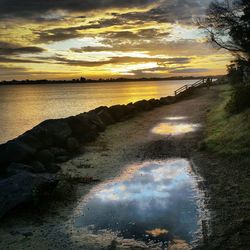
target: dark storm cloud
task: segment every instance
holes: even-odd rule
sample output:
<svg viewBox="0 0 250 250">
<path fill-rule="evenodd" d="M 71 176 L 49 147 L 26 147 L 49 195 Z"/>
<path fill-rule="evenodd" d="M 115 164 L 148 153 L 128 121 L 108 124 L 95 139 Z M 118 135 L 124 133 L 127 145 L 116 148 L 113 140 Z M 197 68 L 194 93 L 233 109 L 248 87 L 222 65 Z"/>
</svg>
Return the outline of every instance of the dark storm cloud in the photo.
<svg viewBox="0 0 250 250">
<path fill-rule="evenodd" d="M 151 22 L 166 23 L 172 23 L 177 21 L 186 23 L 190 23 L 193 16 L 198 16 L 204 14 L 207 7 L 211 0 L 166 0 L 162 1 L 160 5 L 147 11 L 143 12 L 133 12 L 122 14 L 113 13 L 113 16 L 117 18 L 129 20 L 136 20 L 136 21 L 140 20 L 144 22 L 148 22 L 153 21 Z"/>
<path fill-rule="evenodd" d="M 82 12 L 112 8 L 123 8 L 140 7 L 145 6 L 152 3 L 157 1 L 149 0 L 134 0 L 132 1 L 120 0 L 63 0 L 0 0 L 0 14 L 2 18 L 21 17 L 29 19 L 29 18 L 33 18 L 55 11 L 59 10 L 63 10 L 69 12 Z"/>
<path fill-rule="evenodd" d="M 38 36 L 38 41 L 43 42 L 50 42 L 64 40 L 83 36 L 79 31 L 91 29 L 97 29 L 116 26 L 118 25 L 123 27 L 123 30 L 130 25 L 135 26 L 142 25 L 147 22 L 166 23 L 173 23 L 177 21 L 188 24 L 192 23 L 192 16 L 198 16 L 204 14 L 207 7 L 211 0 L 167 0 L 163 1 L 157 1 L 162 3 L 157 6 L 146 11 L 140 11 L 129 12 L 124 14 L 116 13 L 112 13 L 113 18 L 102 18 L 98 20 L 93 21 L 86 25 L 64 28 L 50 29 L 37 32 Z M 99 6 L 96 2 L 95 9 L 97 10 L 103 7 Z M 151 38 L 155 37 L 154 29 L 152 29 Z M 134 33 L 130 33 L 132 39 L 136 39 Z M 135 7 L 139 4 L 137 1 L 133 1 Z M 150 35 L 150 31 L 149 33 L 143 35 Z M 117 1 L 118 5 L 121 1 Z M 127 32 L 127 36 L 127 39 L 129 34 Z M 116 34 L 118 37 L 119 33 Z M 123 35 L 122 33 L 119 35 Z"/>
</svg>

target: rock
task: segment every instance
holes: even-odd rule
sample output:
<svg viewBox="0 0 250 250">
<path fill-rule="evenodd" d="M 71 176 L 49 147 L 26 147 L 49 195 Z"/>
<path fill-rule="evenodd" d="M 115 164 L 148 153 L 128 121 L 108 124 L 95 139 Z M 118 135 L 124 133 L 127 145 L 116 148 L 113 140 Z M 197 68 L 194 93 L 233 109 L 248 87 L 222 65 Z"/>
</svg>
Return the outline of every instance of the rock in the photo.
<svg viewBox="0 0 250 250">
<path fill-rule="evenodd" d="M 96 113 L 96 114 L 103 110 L 107 110 L 109 108 L 106 106 L 102 106 L 98 107 L 95 109 L 89 112 L 93 112 L 92 111 Z"/>
<path fill-rule="evenodd" d="M 49 150 L 53 153 L 55 157 L 60 156 L 62 156 L 67 155 L 67 151 L 63 148 L 55 147 L 51 147 Z"/>
<path fill-rule="evenodd" d="M 87 114 L 80 114 L 82 115 L 74 116 L 67 118 L 66 119 L 72 131 L 72 135 L 79 140 L 84 143 L 85 142 L 93 141 L 97 136 L 98 135 L 98 131 L 96 127 L 93 123 L 91 123 Z"/>
<path fill-rule="evenodd" d="M 136 109 L 136 106 L 132 103 L 130 103 L 126 105 L 126 110 L 127 116 L 131 117 L 135 115 L 134 114 L 138 112 L 139 111 L 137 107 Z"/>
<path fill-rule="evenodd" d="M 161 104 L 160 100 L 156 99 L 152 99 L 148 100 L 148 101 L 153 108 L 161 106 Z"/>
<path fill-rule="evenodd" d="M 21 205 L 25 203 L 31 202 L 38 198 L 45 193 L 50 191 L 54 189 L 58 182 L 54 175 L 48 174 L 34 174 L 23 171 L 5 179 L 0 180 L 0 218 L 9 211 L 17 206 Z"/>
<path fill-rule="evenodd" d="M 69 152 L 73 153 L 77 153 L 79 151 L 80 145 L 78 141 L 73 137 L 69 137 L 66 142 L 66 147 Z"/>
<path fill-rule="evenodd" d="M 104 109 L 103 109 L 98 112 L 97 111 L 97 115 L 106 126 L 110 125 L 115 123 L 115 121 L 109 112 L 108 108 Z"/>
<path fill-rule="evenodd" d="M 43 146 L 40 140 L 31 134 L 30 133 L 29 131 L 28 131 L 23 134 L 24 135 L 19 136 L 16 140 L 20 142 L 24 143 L 29 146 L 33 148 L 33 149 L 37 151 L 41 149 Z"/>
<path fill-rule="evenodd" d="M 134 105 L 136 108 L 137 109 L 140 111 L 147 111 L 152 109 L 152 107 L 149 102 L 145 100 L 140 100 L 142 101 L 138 101 L 134 103 Z"/>
<path fill-rule="evenodd" d="M 47 172 L 50 173 L 56 173 L 60 171 L 61 169 L 62 168 L 58 165 L 53 163 L 51 163 L 47 165 L 46 168 Z"/>
<path fill-rule="evenodd" d="M 59 155 L 61 156 L 56 156 L 55 161 L 60 163 L 68 161 L 70 158 L 69 156 L 65 155 Z"/>
<path fill-rule="evenodd" d="M 42 143 L 44 147 L 46 147 L 54 145 L 62 145 L 66 139 L 66 138 L 70 136 L 72 132 L 71 129 L 65 120 L 66 119 L 50 119 L 52 120 L 47 120 L 41 123 L 35 127 L 31 130 L 30 131 L 31 134 L 39 139 Z"/>
<path fill-rule="evenodd" d="M 46 172 L 46 168 L 45 167 L 41 162 L 37 161 L 34 161 L 29 164 L 34 168 L 34 173 L 41 173 Z"/>
<path fill-rule="evenodd" d="M 126 110 L 125 105 L 116 105 L 109 107 L 108 110 L 110 114 L 115 121 L 121 121 L 125 119 L 126 114 Z"/>
<path fill-rule="evenodd" d="M 97 127 L 98 131 L 102 132 L 105 131 L 106 127 L 105 123 L 102 120 L 95 112 L 88 112 L 89 119 L 91 123 L 92 123 Z"/>
<path fill-rule="evenodd" d="M 21 171 L 25 171 L 33 173 L 42 173 L 46 172 L 46 170 L 44 166 L 40 163 L 39 163 L 40 165 L 36 164 L 38 165 L 27 165 L 19 163 L 11 163 L 11 164 L 8 168 L 8 174 L 10 174 L 12 175 L 17 173 Z"/>
<path fill-rule="evenodd" d="M 0 171 L 1 173 L 5 172 L 8 165 L 13 162 L 20 163 L 24 163 L 28 162 L 33 159 L 35 152 L 36 154 L 36 150 L 30 146 L 24 143 L 17 140 L 13 140 L 1 145 L 0 146 Z"/>
<path fill-rule="evenodd" d="M 37 153 L 37 160 L 38 160 L 42 163 L 46 165 L 47 165 L 54 161 L 55 160 L 54 155 L 50 150 L 46 149 L 42 150 Z"/>
<path fill-rule="evenodd" d="M 160 103 L 163 105 L 167 105 L 172 103 L 172 98 L 168 97 L 164 97 L 160 98 Z"/>
</svg>

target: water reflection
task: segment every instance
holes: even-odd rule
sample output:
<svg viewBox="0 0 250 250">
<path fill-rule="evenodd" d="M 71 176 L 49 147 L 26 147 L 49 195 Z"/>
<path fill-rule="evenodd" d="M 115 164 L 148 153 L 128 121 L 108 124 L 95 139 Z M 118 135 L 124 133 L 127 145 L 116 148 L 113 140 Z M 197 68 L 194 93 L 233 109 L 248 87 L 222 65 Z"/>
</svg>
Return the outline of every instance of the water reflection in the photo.
<svg viewBox="0 0 250 250">
<path fill-rule="evenodd" d="M 164 135 L 178 135 L 193 132 L 197 130 L 200 126 L 200 124 L 190 123 L 186 121 L 183 121 L 188 119 L 188 117 L 184 116 L 174 116 L 170 117 L 165 117 L 163 121 L 152 128 L 151 132 L 155 134 Z"/>
<path fill-rule="evenodd" d="M 194 241 L 194 234 L 199 228 L 198 222 L 199 216 L 197 201 L 198 197 L 198 191 L 196 187 L 196 178 L 192 175 L 190 166 L 188 161 L 184 159 L 170 159 L 172 160 L 157 162 L 147 162 L 131 166 L 119 177 L 110 182 L 105 183 L 98 186 L 90 192 L 88 196 L 82 201 L 77 210 L 75 222 L 75 226 L 79 228 L 87 227 L 93 225 L 95 234 L 99 230 L 111 230 L 121 236 L 129 239 L 133 238 L 147 242 L 151 240 L 165 244 L 174 238 L 180 238 L 188 242 Z"/>
<path fill-rule="evenodd" d="M 165 135 L 178 135 L 186 133 L 193 132 L 198 129 L 200 125 L 198 124 L 180 123 L 162 122 L 164 123 L 160 123 L 152 129 L 152 132 L 156 134 Z"/>
<path fill-rule="evenodd" d="M 72 84 L 51 84 L 39 85 L 1 86 L 0 97 L 0 111 L 5 110 L 0 115 L 0 144 L 17 136 L 46 119 L 54 119 L 78 114 L 104 105 L 109 106 L 117 104 L 125 104 L 138 101 L 144 99 L 159 98 L 163 96 L 173 95 L 174 91 L 185 83 L 182 81 L 151 81 L 135 82 L 124 82 Z M 195 82 L 191 79 L 190 83 Z"/>
<path fill-rule="evenodd" d="M 178 116 L 174 117 L 167 117 L 164 119 L 171 121 L 178 121 L 187 119 L 187 117 L 185 116 Z"/>
</svg>

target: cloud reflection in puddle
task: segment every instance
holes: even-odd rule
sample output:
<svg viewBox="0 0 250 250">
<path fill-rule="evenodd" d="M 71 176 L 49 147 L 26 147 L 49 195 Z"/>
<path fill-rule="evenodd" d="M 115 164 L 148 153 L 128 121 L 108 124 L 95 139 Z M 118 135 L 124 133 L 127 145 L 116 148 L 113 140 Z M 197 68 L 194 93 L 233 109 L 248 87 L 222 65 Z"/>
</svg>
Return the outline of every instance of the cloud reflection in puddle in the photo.
<svg viewBox="0 0 250 250">
<path fill-rule="evenodd" d="M 93 224 L 96 231 L 105 229 L 120 233 L 123 238 L 132 238 L 145 241 L 152 240 L 160 242 L 166 242 L 176 236 L 189 242 L 193 240 L 194 234 L 199 228 L 199 213 L 197 207 L 198 191 L 195 177 L 191 173 L 190 162 L 185 159 L 172 159 L 165 161 L 151 161 L 133 165 L 128 167 L 126 171 L 120 176 L 111 181 L 99 185 L 92 190 L 87 197 L 84 198 L 77 209 L 78 213 L 75 220 L 75 226 L 78 228 L 86 227 Z"/>
</svg>

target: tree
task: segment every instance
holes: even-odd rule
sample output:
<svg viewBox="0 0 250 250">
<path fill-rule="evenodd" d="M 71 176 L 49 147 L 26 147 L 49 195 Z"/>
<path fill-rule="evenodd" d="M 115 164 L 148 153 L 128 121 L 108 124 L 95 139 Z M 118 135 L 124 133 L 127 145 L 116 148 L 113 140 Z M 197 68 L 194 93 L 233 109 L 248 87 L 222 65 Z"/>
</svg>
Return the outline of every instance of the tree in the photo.
<svg viewBox="0 0 250 250">
<path fill-rule="evenodd" d="M 229 102 L 226 109 L 231 113 L 238 113 L 250 107 L 250 30 L 250 0 L 230 0 L 218 1 L 216 0 L 209 5 L 206 16 L 203 20 L 198 20 L 199 27 L 205 30 L 211 43 L 218 47 L 230 51 L 235 57 L 233 63 L 228 66 L 228 78 L 231 83 L 235 85 Z"/>
<path fill-rule="evenodd" d="M 198 20 L 199 27 L 206 31 L 209 39 L 215 46 L 225 49 L 231 52 L 239 59 L 246 61 L 250 61 L 250 0 L 226 0 L 222 2 L 216 1 L 211 3 L 207 11 L 206 17 L 202 20 Z"/>
</svg>

